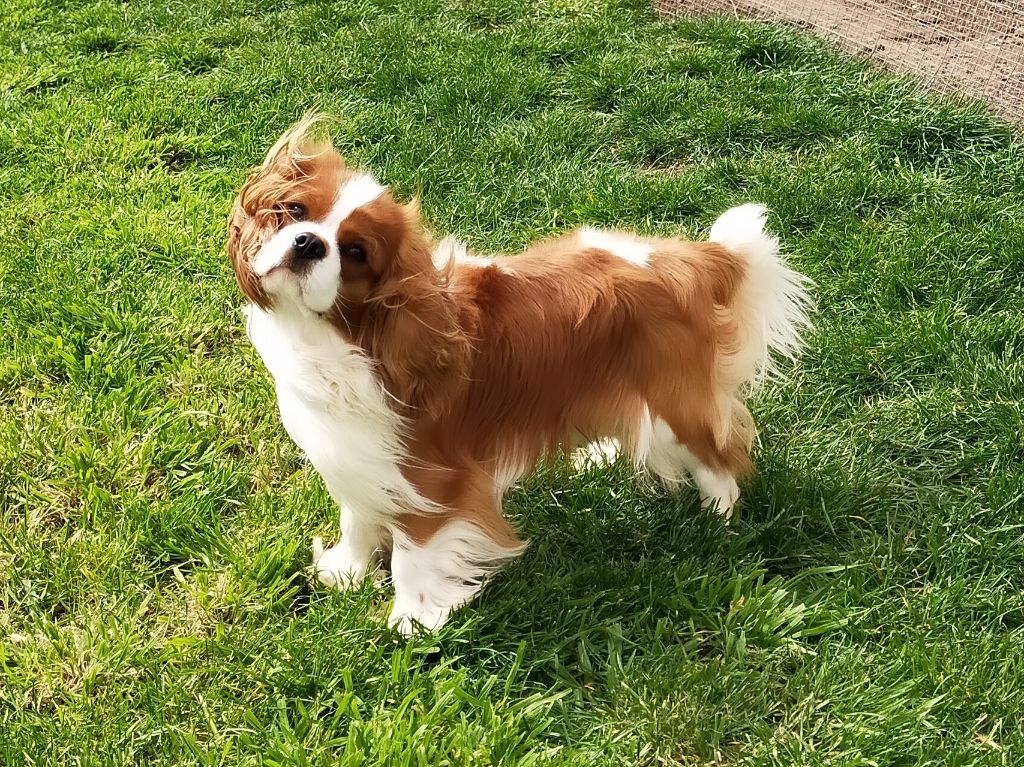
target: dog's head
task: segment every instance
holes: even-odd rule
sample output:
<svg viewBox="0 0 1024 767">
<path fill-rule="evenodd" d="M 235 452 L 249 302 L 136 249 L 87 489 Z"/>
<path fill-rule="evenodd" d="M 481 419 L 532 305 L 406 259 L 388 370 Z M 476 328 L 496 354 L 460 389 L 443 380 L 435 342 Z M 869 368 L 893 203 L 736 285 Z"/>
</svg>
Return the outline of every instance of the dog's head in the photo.
<svg viewBox="0 0 1024 767">
<path fill-rule="evenodd" d="M 448 289 L 448 269 L 434 266 L 432 245 L 422 225 L 417 205 L 396 203 L 387 188 L 366 173 L 348 167 L 330 141 L 317 135 L 318 119 L 308 116 L 281 136 L 241 188 L 230 218 L 228 249 L 239 286 L 248 299 L 266 312 L 321 318 L 335 326 L 347 338 L 373 357 L 393 395 L 412 407 L 427 406 L 420 394 L 464 355 L 456 308 Z"/>
</svg>

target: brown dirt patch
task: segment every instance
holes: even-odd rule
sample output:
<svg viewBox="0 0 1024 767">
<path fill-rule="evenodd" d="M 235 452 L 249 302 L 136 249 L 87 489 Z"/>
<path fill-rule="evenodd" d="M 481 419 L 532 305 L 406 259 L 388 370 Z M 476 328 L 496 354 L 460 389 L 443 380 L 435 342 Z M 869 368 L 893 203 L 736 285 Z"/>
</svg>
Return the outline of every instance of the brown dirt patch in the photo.
<svg viewBox="0 0 1024 767">
<path fill-rule="evenodd" d="M 655 0 L 655 6 L 660 12 L 677 15 L 723 14 L 776 20 L 806 28 L 829 39 L 848 52 L 870 56 L 894 70 L 915 74 L 928 86 L 987 102 L 1000 114 L 1018 120 L 1024 119 L 1024 0 L 945 0 L 941 2 L 894 0 L 884 3 L 866 0 Z"/>
</svg>

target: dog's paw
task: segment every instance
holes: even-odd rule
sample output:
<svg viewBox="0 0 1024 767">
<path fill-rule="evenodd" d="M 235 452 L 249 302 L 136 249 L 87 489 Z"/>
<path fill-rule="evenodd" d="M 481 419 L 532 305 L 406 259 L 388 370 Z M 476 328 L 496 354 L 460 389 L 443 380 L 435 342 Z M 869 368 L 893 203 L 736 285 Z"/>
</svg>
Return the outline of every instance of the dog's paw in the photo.
<svg viewBox="0 0 1024 767">
<path fill-rule="evenodd" d="M 731 477 L 716 477 L 714 481 L 705 482 L 702 486 L 701 502 L 704 507 L 717 512 L 722 516 L 728 525 L 732 520 L 734 509 L 740 494 L 736 481 Z"/>
<path fill-rule="evenodd" d="M 573 450 L 570 456 L 570 463 L 576 473 L 581 473 L 591 466 L 603 466 L 615 462 L 621 450 L 619 441 L 612 438 L 604 438 Z"/>
<path fill-rule="evenodd" d="M 438 629 L 445 624 L 451 613 L 451 609 L 440 608 L 428 602 L 413 607 L 400 605 L 397 601 L 389 617 L 388 625 L 396 630 L 405 637 L 410 637 L 417 633 L 430 633 Z"/>
<path fill-rule="evenodd" d="M 452 604 L 441 604 L 421 587 L 412 590 L 399 588 L 394 597 L 394 605 L 391 609 L 391 614 L 386 624 L 403 636 L 410 637 L 417 633 L 429 633 L 442 627 L 452 613 L 453 608 Z"/>
<path fill-rule="evenodd" d="M 355 562 L 348 547 L 342 542 L 325 550 L 321 537 L 315 537 L 312 542 L 313 556 L 313 565 L 318 579 L 325 587 L 346 590 L 357 588 L 367 576 L 370 568 L 369 562 Z M 381 577 L 380 572 L 374 569 L 372 575 L 378 583 Z"/>
</svg>

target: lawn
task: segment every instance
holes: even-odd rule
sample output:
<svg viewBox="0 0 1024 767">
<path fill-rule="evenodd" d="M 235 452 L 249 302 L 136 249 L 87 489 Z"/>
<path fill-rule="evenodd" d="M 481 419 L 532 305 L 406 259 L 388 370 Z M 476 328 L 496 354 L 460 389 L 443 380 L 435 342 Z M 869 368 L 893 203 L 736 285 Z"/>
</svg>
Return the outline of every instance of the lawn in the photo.
<svg viewBox="0 0 1024 767">
<path fill-rule="evenodd" d="M 1019 131 L 836 53 L 801 33 L 732 20 L 660 20 L 645 3 L 404 1 L 300 2 L 7 0 L 0 24 L 0 764 L 680 765 L 1011 765 L 1024 761 L 1024 291 L 1024 150 Z M 246 339 L 223 239 L 232 194 L 278 133 L 311 106 L 333 113 L 337 146 L 404 196 L 420 195 L 430 225 L 485 251 L 520 248 L 532 239 L 585 223 L 700 237 L 721 210 L 747 199 L 764 202 L 794 264 L 817 282 L 817 326 L 801 364 L 753 403 L 762 434 L 737 524 L 728 530 L 687 491 L 674 497 L 636 482 L 623 464 L 577 473 L 553 463 L 512 492 L 507 509 L 533 543 L 527 555 L 436 636 L 404 641 L 386 629 L 387 589 L 328 594 L 309 575 L 311 537 L 336 535 L 336 515 L 323 486 L 280 427 L 270 379 Z"/>
</svg>

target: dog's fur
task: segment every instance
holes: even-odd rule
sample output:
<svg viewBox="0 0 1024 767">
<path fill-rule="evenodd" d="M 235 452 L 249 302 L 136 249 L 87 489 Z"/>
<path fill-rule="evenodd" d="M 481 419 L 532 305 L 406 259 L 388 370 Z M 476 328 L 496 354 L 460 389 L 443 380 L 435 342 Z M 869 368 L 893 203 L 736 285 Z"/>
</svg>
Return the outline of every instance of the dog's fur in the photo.
<svg viewBox="0 0 1024 767">
<path fill-rule="evenodd" d="M 775 239 L 764 233 L 764 208 L 748 204 L 724 213 L 704 243 L 584 229 L 541 243 L 514 257 L 476 258 L 452 238 L 436 242 L 427 235 L 415 204 L 400 205 L 368 175 L 350 169 L 327 141 L 313 139 L 309 118 L 284 134 L 243 186 L 231 216 L 228 248 L 239 285 L 248 299 L 248 333 L 275 379 L 283 424 L 323 477 L 341 508 L 342 542 L 315 555 L 321 581 L 341 587 L 358 582 L 390 546 L 396 597 L 391 623 L 404 631 L 441 626 L 452 610 L 473 597 L 485 576 L 524 547 L 502 513 L 502 494 L 541 458 L 561 446 L 576 447 L 611 439 L 638 464 L 674 485 L 692 476 L 706 503 L 728 516 L 738 496 L 737 480 L 749 471 L 753 424 L 742 397 L 774 369 L 774 359 L 797 355 L 809 305 L 805 279 L 784 265 Z M 307 233 L 323 242 L 322 256 L 301 258 L 294 238 Z"/>
</svg>

